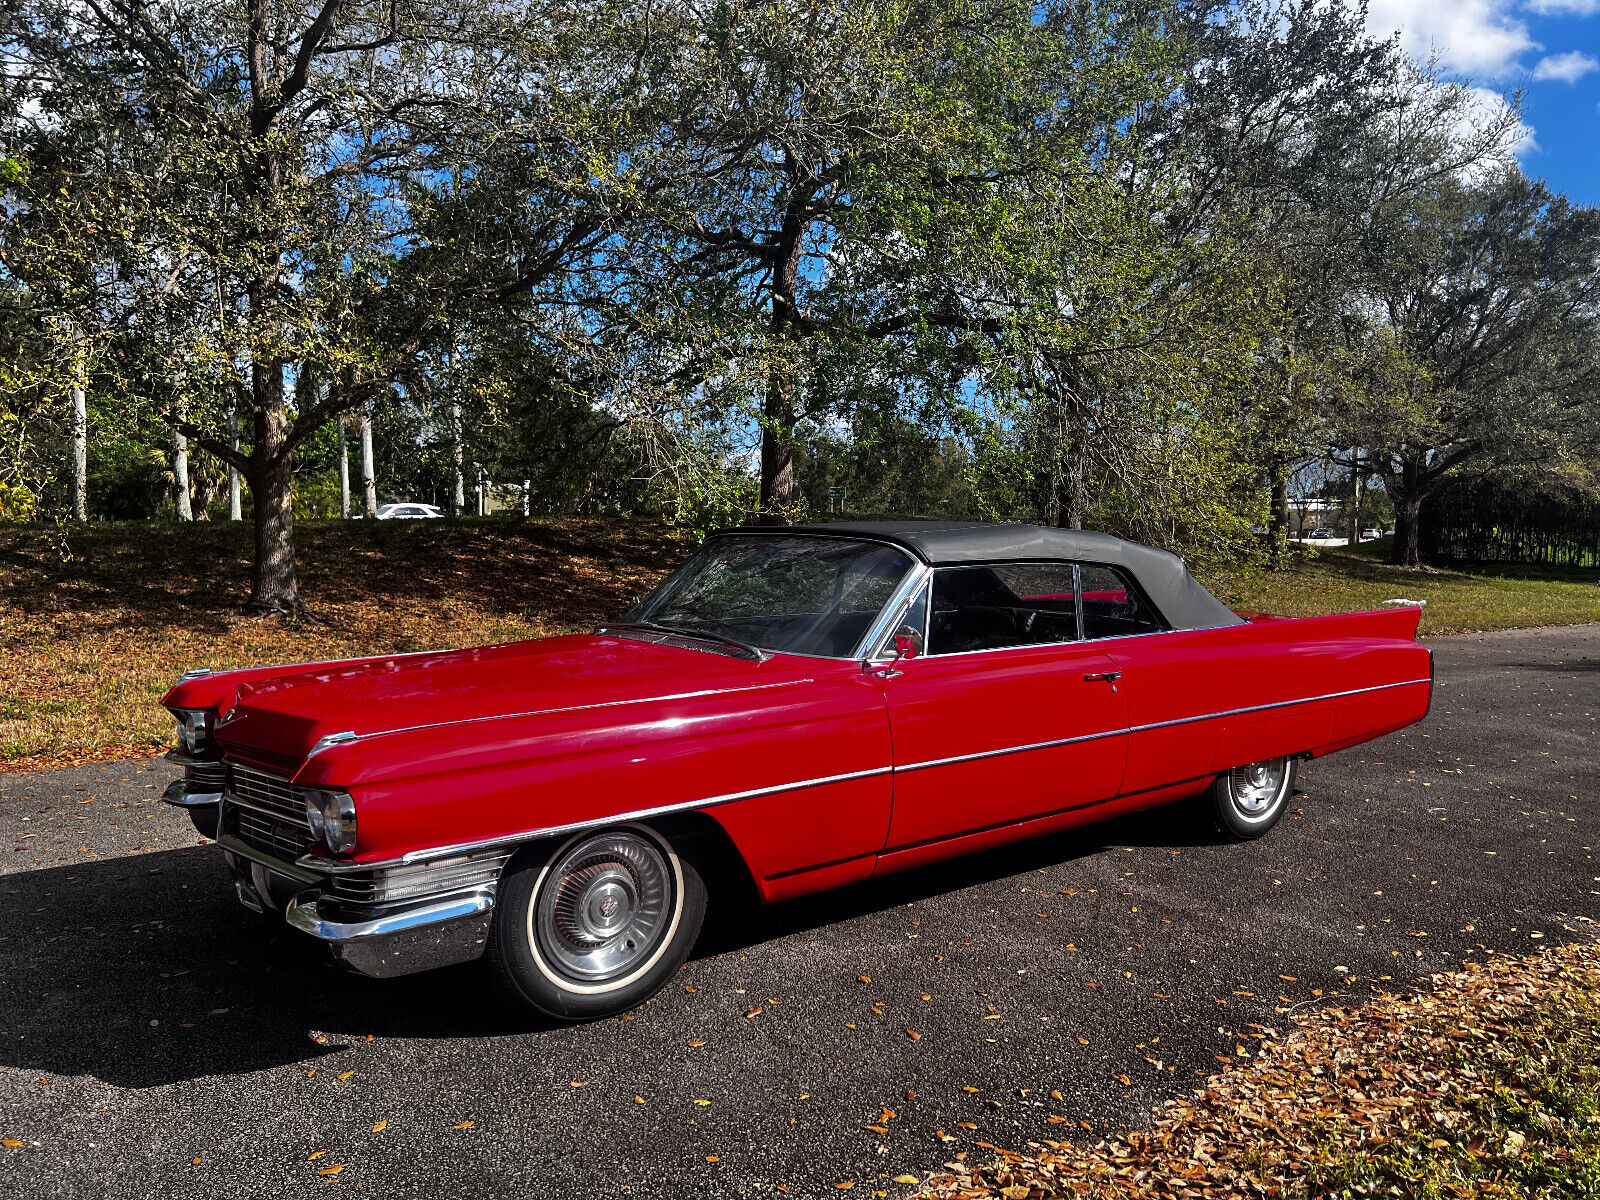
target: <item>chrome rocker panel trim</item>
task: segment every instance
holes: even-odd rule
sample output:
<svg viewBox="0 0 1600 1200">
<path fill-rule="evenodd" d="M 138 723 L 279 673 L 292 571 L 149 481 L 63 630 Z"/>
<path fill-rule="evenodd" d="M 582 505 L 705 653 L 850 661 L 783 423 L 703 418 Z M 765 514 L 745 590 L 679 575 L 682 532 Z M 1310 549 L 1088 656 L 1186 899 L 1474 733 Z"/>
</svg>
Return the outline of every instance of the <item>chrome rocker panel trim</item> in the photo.
<svg viewBox="0 0 1600 1200">
<path fill-rule="evenodd" d="M 284 914 L 290 927 L 327 943 L 337 963 L 353 972 L 375 978 L 390 978 L 470 961 L 481 956 L 486 948 L 496 887 L 492 882 L 452 897 L 428 899 L 363 920 L 341 921 L 322 916 L 320 892 L 310 888 L 291 899 Z"/>
</svg>

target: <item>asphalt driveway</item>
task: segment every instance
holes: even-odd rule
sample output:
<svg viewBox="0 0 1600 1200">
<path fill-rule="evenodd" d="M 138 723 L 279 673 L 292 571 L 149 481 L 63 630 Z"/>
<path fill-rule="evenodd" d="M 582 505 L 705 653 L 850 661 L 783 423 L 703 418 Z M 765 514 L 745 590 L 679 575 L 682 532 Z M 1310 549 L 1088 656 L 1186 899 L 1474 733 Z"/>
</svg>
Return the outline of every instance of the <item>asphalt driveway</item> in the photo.
<svg viewBox="0 0 1600 1200">
<path fill-rule="evenodd" d="M 1582 936 L 1600 893 L 1600 626 L 1440 639 L 1433 714 L 1412 731 L 1306 766 L 1292 816 L 1254 845 L 1220 845 L 1180 811 L 1164 810 L 766 910 L 726 913 L 674 986 L 634 1015 L 577 1028 L 532 1027 L 488 1006 L 473 968 L 381 983 L 340 974 L 298 937 L 236 908 L 218 856 L 158 797 L 172 771 L 157 761 L 0 777 L 0 1139 L 0 1196 L 259 1197 L 358 1191 L 389 1197 L 705 1196 L 905 1193 L 891 1178 L 921 1172 L 982 1141 L 1008 1146 L 1132 1121 L 1283 1025 L 1286 1011 L 1403 984 L 1491 949 L 1519 953 Z"/>
</svg>

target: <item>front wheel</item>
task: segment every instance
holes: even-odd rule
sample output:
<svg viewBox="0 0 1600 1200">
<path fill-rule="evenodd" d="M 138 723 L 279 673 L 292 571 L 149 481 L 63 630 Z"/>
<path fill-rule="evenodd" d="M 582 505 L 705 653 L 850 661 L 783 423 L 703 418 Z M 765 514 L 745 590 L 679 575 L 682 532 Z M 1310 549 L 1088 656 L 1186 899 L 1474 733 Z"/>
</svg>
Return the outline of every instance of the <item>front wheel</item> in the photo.
<svg viewBox="0 0 1600 1200">
<path fill-rule="evenodd" d="M 698 935 L 706 906 L 705 886 L 693 863 L 679 854 L 668 840 L 644 825 L 630 825 L 578 834 L 567 840 L 528 848 L 511 861 L 500 883 L 490 937 L 488 961 L 499 986 L 515 1001 L 560 1020 L 591 1020 L 627 1011 L 653 996 L 684 963 Z"/>
<path fill-rule="evenodd" d="M 1224 833 L 1239 840 L 1251 840 L 1261 837 L 1277 823 L 1293 794 L 1299 764 L 1296 758 L 1280 758 L 1231 769 L 1219 775 L 1212 785 L 1208 794 L 1218 828 Z"/>
</svg>

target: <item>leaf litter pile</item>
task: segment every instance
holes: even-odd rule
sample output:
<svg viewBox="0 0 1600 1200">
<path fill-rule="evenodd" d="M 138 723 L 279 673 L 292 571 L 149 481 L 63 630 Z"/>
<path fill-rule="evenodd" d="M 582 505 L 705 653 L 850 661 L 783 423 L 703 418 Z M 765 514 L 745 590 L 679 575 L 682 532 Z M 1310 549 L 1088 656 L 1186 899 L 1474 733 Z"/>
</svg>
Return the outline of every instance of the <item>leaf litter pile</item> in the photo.
<svg viewBox="0 0 1600 1200">
<path fill-rule="evenodd" d="M 1542 1198 L 1600 1196 L 1600 949 L 1574 944 L 1525 958 L 1499 957 L 1431 978 L 1429 988 L 1408 994 L 1379 993 L 1372 1001 L 1297 1018 L 1300 1027 L 1281 1040 L 1265 1042 L 1258 1057 L 1212 1077 L 1201 1092 L 1155 1110 L 1150 1126 L 1086 1147 L 1044 1140 L 1019 1153 L 1003 1149 L 987 1164 L 954 1161 L 922 1183 L 923 1194 L 943 1200 L 1045 1200 L 1050 1197 L 1330 1197 L 1357 1196 Z"/>
</svg>

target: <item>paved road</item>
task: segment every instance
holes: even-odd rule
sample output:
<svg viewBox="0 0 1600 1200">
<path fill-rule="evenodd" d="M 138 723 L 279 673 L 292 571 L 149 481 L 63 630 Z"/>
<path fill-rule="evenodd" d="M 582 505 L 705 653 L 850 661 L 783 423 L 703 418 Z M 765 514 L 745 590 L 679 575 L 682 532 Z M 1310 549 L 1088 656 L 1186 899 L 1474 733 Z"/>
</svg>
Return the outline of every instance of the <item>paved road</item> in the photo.
<svg viewBox="0 0 1600 1200">
<path fill-rule="evenodd" d="M 26 1143 L 0 1152 L 0 1196 L 259 1197 L 358 1191 L 391 1197 L 698 1196 L 830 1196 L 847 1180 L 864 1196 L 986 1141 L 1006 1145 L 1134 1120 L 1284 1023 L 1284 1011 L 1403 982 L 1490 949 L 1522 952 L 1581 935 L 1580 916 L 1600 914 L 1593 847 L 1600 839 L 1600 626 L 1439 640 L 1435 711 L 1421 727 L 1307 767 L 1293 815 L 1260 844 L 1220 846 L 1172 809 L 768 910 L 730 914 L 671 989 L 633 1016 L 576 1028 L 529 1028 L 485 1007 L 471 968 L 381 984 L 337 973 L 292 934 L 254 924 L 232 902 L 217 855 L 156 799 L 170 772 L 158 762 L 0 777 L 0 1134 Z"/>
</svg>

